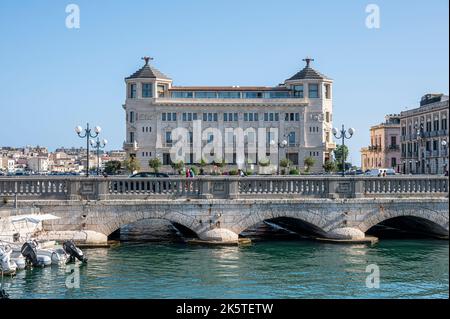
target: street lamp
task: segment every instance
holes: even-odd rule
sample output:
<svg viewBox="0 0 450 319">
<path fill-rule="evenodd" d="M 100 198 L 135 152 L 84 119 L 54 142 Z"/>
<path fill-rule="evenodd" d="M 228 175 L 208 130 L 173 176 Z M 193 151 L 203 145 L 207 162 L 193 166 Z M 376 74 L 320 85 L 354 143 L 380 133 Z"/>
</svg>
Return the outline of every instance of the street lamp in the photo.
<svg viewBox="0 0 450 319">
<path fill-rule="evenodd" d="M 80 126 L 75 127 L 75 131 L 80 138 L 86 138 L 87 152 L 86 174 L 86 177 L 89 177 L 89 163 L 90 147 L 89 149 L 90 143 L 90 138 L 96 138 L 99 134 L 101 132 L 101 128 L 97 125 L 94 129 L 95 134 L 91 134 L 92 130 L 89 126 L 88 122 L 87 125 L 85 129 L 84 130 L 84 134 L 82 134 L 83 130 L 84 129 Z"/>
<path fill-rule="evenodd" d="M 349 128 L 347 131 L 344 126 L 345 125 L 342 125 L 342 128 L 339 132 L 338 129 L 334 128 L 332 130 L 333 135 L 338 139 L 342 139 L 342 175 L 344 178 L 345 174 L 345 158 L 344 153 L 345 139 L 351 139 L 355 132 L 355 129 L 353 128 Z M 347 137 L 347 133 L 348 131 L 349 135 Z M 337 135 L 340 134 L 340 136 Z"/>
<path fill-rule="evenodd" d="M 270 145 L 273 146 L 277 144 L 278 149 L 277 150 L 277 156 L 278 160 L 277 165 L 277 175 L 280 175 L 280 164 L 279 166 L 280 158 L 280 149 L 284 148 L 287 146 L 288 142 L 286 139 L 283 139 L 283 140 L 277 143 L 273 140 L 270 141 Z"/>
<path fill-rule="evenodd" d="M 100 140 L 98 136 L 96 140 L 90 140 L 90 143 L 92 147 L 96 148 L 97 162 L 97 176 L 99 176 L 100 170 L 100 162 L 99 158 L 100 154 L 100 149 L 103 149 L 107 146 L 105 145 L 109 142 L 106 139 Z"/>
</svg>

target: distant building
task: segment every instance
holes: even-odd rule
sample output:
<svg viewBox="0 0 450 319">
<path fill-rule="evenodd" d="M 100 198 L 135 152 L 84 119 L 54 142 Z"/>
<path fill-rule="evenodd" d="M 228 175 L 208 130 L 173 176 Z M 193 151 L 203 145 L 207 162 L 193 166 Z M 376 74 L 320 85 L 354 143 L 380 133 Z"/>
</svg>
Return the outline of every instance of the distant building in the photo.
<svg viewBox="0 0 450 319">
<path fill-rule="evenodd" d="M 443 94 L 427 94 L 422 97 L 419 107 L 407 111 L 401 112 L 400 116 L 401 126 L 401 158 L 402 172 L 409 174 L 441 174 L 448 169 L 448 153 L 449 97 Z"/>
<path fill-rule="evenodd" d="M 27 165 L 28 169 L 36 173 L 44 173 L 48 172 L 49 168 L 49 162 L 48 157 L 40 156 L 32 156 L 34 157 L 29 157 L 27 160 Z"/>
<path fill-rule="evenodd" d="M 369 146 L 361 149 L 361 156 L 362 170 L 364 171 L 368 169 L 383 168 L 392 168 L 399 172 L 400 168 L 400 116 L 396 114 L 394 115 L 387 115 L 385 118 L 385 122 L 371 127 L 370 130 L 370 137 L 371 141 Z"/>
</svg>

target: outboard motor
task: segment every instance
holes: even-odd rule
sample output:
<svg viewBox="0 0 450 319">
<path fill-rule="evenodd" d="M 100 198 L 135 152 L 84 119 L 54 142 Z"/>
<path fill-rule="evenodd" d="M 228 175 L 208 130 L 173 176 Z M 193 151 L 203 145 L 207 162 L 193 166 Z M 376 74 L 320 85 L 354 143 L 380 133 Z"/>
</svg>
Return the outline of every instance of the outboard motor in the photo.
<svg viewBox="0 0 450 319">
<path fill-rule="evenodd" d="M 82 262 L 87 262 L 87 258 L 84 256 L 82 251 L 76 246 L 72 240 L 70 240 L 63 243 L 63 248 L 68 255 L 70 256 L 68 262 L 73 262 L 77 261 L 74 259 L 77 259 Z"/>
<path fill-rule="evenodd" d="M 40 266 L 38 261 L 36 245 L 34 241 L 28 241 L 23 244 L 23 245 L 21 249 L 21 252 L 25 259 L 27 265 L 38 266 Z"/>
</svg>

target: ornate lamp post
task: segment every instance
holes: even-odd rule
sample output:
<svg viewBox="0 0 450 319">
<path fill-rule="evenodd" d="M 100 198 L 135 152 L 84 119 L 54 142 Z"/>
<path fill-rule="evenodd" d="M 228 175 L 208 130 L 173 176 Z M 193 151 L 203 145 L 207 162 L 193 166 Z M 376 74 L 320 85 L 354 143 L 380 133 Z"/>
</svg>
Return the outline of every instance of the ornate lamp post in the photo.
<svg viewBox="0 0 450 319">
<path fill-rule="evenodd" d="M 344 153 L 345 139 L 351 139 L 355 132 L 355 130 L 354 128 L 350 128 L 347 130 L 345 129 L 344 125 L 342 125 L 342 129 L 339 131 L 335 128 L 332 129 L 332 132 L 335 137 L 335 138 L 343 140 L 342 141 L 342 175 L 344 178 L 345 174 L 345 158 Z M 347 135 L 347 131 L 348 132 L 349 135 Z M 340 134 L 339 136 L 337 135 Z"/>
<path fill-rule="evenodd" d="M 99 158 L 100 154 L 100 149 L 103 149 L 107 146 L 105 145 L 109 142 L 106 139 L 100 140 L 98 136 L 96 140 L 90 140 L 90 145 L 96 149 L 97 163 L 97 175 L 99 175 L 100 171 L 100 162 Z"/>
<path fill-rule="evenodd" d="M 283 140 L 277 143 L 273 140 L 270 141 L 270 145 L 274 145 L 277 144 L 277 155 L 278 159 L 277 166 L 277 175 L 280 175 L 280 149 L 284 148 L 287 146 L 288 142 L 286 139 L 283 139 Z"/>
<path fill-rule="evenodd" d="M 94 134 L 92 133 L 92 129 L 89 127 L 89 123 L 87 123 L 87 125 L 85 129 L 84 130 L 84 134 L 82 133 L 84 129 L 80 126 L 75 127 L 75 131 L 80 138 L 86 138 L 87 152 L 86 174 L 86 177 L 89 177 L 89 165 L 90 147 L 89 149 L 90 143 L 90 138 L 96 138 L 99 134 L 101 132 L 101 128 L 97 125 L 94 129 Z"/>
</svg>

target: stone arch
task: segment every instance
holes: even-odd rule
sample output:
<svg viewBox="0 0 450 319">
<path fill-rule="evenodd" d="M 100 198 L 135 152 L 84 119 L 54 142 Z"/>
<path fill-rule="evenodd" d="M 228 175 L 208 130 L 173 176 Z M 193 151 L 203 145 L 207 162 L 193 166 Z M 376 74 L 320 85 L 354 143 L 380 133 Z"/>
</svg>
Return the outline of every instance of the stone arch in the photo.
<svg viewBox="0 0 450 319">
<path fill-rule="evenodd" d="M 107 236 L 108 236 L 118 229 L 129 224 L 143 220 L 150 219 L 159 219 L 166 220 L 172 223 L 176 223 L 181 225 L 185 227 L 193 232 L 198 235 L 198 223 L 194 217 L 176 211 L 170 212 L 159 212 L 151 211 L 133 212 L 129 211 L 131 212 L 117 213 L 112 215 L 101 227 L 100 231 Z"/>
<path fill-rule="evenodd" d="M 363 232 L 367 232 L 371 228 L 376 225 L 388 220 L 399 217 L 412 217 L 426 221 L 430 222 L 448 236 L 449 230 L 449 220 L 448 213 L 430 210 L 421 209 L 417 210 L 410 209 L 412 210 L 388 210 L 381 213 L 375 214 L 364 220 L 364 222 L 360 223 L 357 228 Z"/>
<path fill-rule="evenodd" d="M 302 222 L 311 227 L 311 229 L 318 233 L 323 234 L 327 233 L 325 221 L 318 214 L 311 211 L 295 211 L 273 212 L 269 211 L 267 212 L 256 212 L 248 214 L 241 219 L 231 230 L 238 234 L 242 233 L 243 231 L 256 225 L 261 222 L 268 220 L 279 218 L 289 218 L 301 221 Z"/>
</svg>

